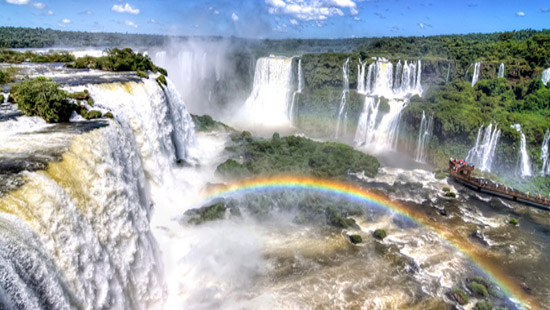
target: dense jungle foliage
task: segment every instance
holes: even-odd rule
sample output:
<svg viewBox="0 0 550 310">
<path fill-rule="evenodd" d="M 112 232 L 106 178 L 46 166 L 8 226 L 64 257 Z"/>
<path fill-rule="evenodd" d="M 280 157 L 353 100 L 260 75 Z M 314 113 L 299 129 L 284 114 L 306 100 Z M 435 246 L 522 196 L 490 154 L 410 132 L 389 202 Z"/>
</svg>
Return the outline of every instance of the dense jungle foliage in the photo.
<svg viewBox="0 0 550 310">
<path fill-rule="evenodd" d="M 235 158 L 242 158 L 242 163 L 230 159 L 218 166 L 217 172 L 223 176 L 229 178 L 249 176 L 262 176 L 280 174 L 306 175 L 325 178 L 337 178 L 346 179 L 349 171 L 359 173 L 364 171 L 366 176 L 373 177 L 377 174 L 379 166 L 377 159 L 371 156 L 355 150 L 351 147 L 345 144 L 329 142 L 322 143 L 298 136 L 279 137 L 278 133 L 274 134 L 271 140 L 254 139 L 248 132 L 232 134 L 232 140 L 237 144 L 229 147 Z"/>
<path fill-rule="evenodd" d="M 28 116 L 39 116 L 50 123 L 67 122 L 71 116 L 72 112 L 76 109 L 76 105 L 69 102 L 67 93 L 60 89 L 59 85 L 51 80 L 43 77 L 39 77 L 32 80 L 25 80 L 12 85 L 10 92 L 18 106 L 18 109 Z"/>
</svg>

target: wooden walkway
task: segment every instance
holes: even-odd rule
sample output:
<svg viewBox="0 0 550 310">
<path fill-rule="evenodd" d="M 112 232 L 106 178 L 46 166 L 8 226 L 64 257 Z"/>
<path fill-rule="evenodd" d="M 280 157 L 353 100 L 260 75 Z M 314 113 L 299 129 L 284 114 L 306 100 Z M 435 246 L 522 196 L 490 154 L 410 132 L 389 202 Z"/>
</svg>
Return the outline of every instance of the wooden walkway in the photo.
<svg viewBox="0 0 550 310">
<path fill-rule="evenodd" d="M 450 175 L 458 182 L 474 190 L 525 204 L 544 210 L 550 211 L 550 200 L 547 198 L 538 198 L 516 190 L 506 186 L 498 184 L 486 179 L 472 177 L 471 174 L 475 168 L 471 165 L 463 164 L 464 161 L 450 159 L 449 163 Z"/>
</svg>

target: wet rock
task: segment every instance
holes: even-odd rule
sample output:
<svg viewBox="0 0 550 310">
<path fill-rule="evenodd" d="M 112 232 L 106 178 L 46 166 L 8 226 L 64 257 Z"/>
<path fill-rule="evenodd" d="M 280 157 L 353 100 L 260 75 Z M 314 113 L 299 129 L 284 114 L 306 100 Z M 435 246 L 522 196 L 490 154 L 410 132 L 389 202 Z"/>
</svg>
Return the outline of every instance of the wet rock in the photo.
<svg viewBox="0 0 550 310">
<path fill-rule="evenodd" d="M 450 298 L 455 301 L 459 304 L 461 305 L 465 305 L 469 302 L 469 298 L 468 296 L 462 289 L 458 288 L 453 288 L 449 293 Z"/>
<path fill-rule="evenodd" d="M 387 237 L 387 234 L 385 230 L 383 229 L 376 229 L 373 233 L 373 237 L 379 240 L 382 240 Z"/>
<path fill-rule="evenodd" d="M 184 214 L 183 219 L 182 218 L 183 223 L 192 224 L 198 225 L 210 221 L 221 220 L 225 218 L 228 210 L 230 216 L 241 216 L 240 210 L 235 205 L 232 201 L 226 201 L 224 198 L 215 200 L 208 205 L 200 208 L 196 209 L 187 210 Z"/>
<path fill-rule="evenodd" d="M 362 242 L 362 237 L 360 235 L 354 234 L 352 235 L 348 235 L 348 237 L 351 243 L 356 244 L 358 244 Z"/>
</svg>

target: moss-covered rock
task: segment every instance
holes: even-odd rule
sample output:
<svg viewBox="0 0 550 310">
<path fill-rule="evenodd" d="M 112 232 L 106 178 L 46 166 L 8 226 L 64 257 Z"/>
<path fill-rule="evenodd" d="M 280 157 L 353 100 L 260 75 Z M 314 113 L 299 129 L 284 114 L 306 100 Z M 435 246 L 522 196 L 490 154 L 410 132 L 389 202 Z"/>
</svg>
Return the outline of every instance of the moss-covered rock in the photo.
<svg viewBox="0 0 550 310">
<path fill-rule="evenodd" d="M 474 309 L 475 310 L 492 310 L 493 308 L 493 304 L 489 301 L 479 301 L 475 304 Z"/>
<path fill-rule="evenodd" d="M 445 197 L 456 198 L 456 193 L 452 192 L 448 191 L 450 192 L 446 192 L 444 195 Z"/>
<path fill-rule="evenodd" d="M 92 110 L 88 111 L 86 119 L 90 120 L 93 119 L 101 118 L 102 117 L 102 113 L 99 111 L 95 110 Z"/>
<path fill-rule="evenodd" d="M 187 210 L 184 214 L 183 221 L 190 224 L 196 224 L 196 225 L 211 221 L 220 220 L 224 219 L 226 215 L 228 209 L 229 211 L 229 215 L 234 216 L 241 216 L 239 208 L 234 205 L 231 201 L 227 202 L 224 198 L 219 200 L 217 200 L 206 206 L 196 209 Z"/>
<path fill-rule="evenodd" d="M 95 103 L 93 99 L 92 98 L 88 98 L 87 100 L 87 104 L 90 106 L 94 106 L 94 102 Z"/>
<path fill-rule="evenodd" d="M 330 142 L 316 142 L 306 138 L 294 136 L 274 138 L 267 140 L 261 139 L 253 140 L 249 134 L 244 133 L 232 135 L 232 140 L 237 142 L 238 146 L 229 147 L 237 157 L 243 159 L 243 163 L 238 165 L 233 162 L 226 163 L 235 169 L 226 169 L 227 172 L 235 171 L 241 176 L 244 168 L 253 176 L 265 176 L 281 174 L 305 175 L 326 178 L 346 178 L 350 172 L 364 172 L 366 176 L 374 177 L 378 172 L 379 164 L 376 158 L 358 151 L 347 145 Z M 226 172 L 225 177 L 234 177 Z"/>
<path fill-rule="evenodd" d="M 3 103 L 4 103 L 5 99 L 4 95 L 2 94 L 0 94 L 0 104 Z"/>
<path fill-rule="evenodd" d="M 449 192 L 452 190 L 448 187 L 446 186 L 442 188 L 442 191 L 445 192 Z"/>
<path fill-rule="evenodd" d="M 90 99 L 90 96 L 88 90 L 83 90 L 85 91 L 79 92 L 69 93 L 68 96 L 73 99 L 80 101 L 82 100 L 86 100 Z"/>
<path fill-rule="evenodd" d="M 200 116 L 192 114 L 191 115 L 194 124 L 197 131 L 206 131 L 225 130 L 229 130 L 233 131 L 234 130 L 230 127 L 221 122 L 214 120 L 211 116 L 207 115 Z"/>
<path fill-rule="evenodd" d="M 161 74 L 162 75 L 159 75 L 156 79 L 157 84 L 161 87 L 167 86 L 167 81 L 165 75 Z"/>
<path fill-rule="evenodd" d="M 470 281 L 468 284 L 468 289 L 470 289 L 474 295 L 483 297 L 487 297 L 489 294 L 485 285 L 476 281 Z"/>
<path fill-rule="evenodd" d="M 60 88 L 58 84 L 49 79 L 43 77 L 39 77 L 31 80 L 26 80 L 16 83 L 11 86 L 10 95 L 12 95 L 20 110 L 25 114 L 29 116 L 39 116 L 49 123 L 68 122 L 73 111 L 77 109 L 76 105 L 70 103 L 68 99 L 68 94 Z"/>
<path fill-rule="evenodd" d="M 385 230 L 383 229 L 376 229 L 373 233 L 373 237 L 379 240 L 382 240 L 387 237 L 387 234 Z"/>
<path fill-rule="evenodd" d="M 148 79 L 149 77 L 150 76 L 146 73 L 140 70 L 137 70 L 136 73 L 138 76 L 138 77 Z"/>
<path fill-rule="evenodd" d="M 362 237 L 360 235 L 354 234 L 353 235 L 349 235 L 348 237 L 351 243 L 356 244 L 358 244 L 362 242 Z"/>
<path fill-rule="evenodd" d="M 452 299 L 456 301 L 457 303 L 461 305 L 465 305 L 469 302 L 469 298 L 468 296 L 462 289 L 458 288 L 453 288 L 455 289 L 452 289 L 450 293 L 449 293 Z"/>
<path fill-rule="evenodd" d="M 113 114 L 110 112 L 108 112 L 104 114 L 104 117 L 108 118 L 112 118 L 110 119 L 114 118 Z"/>
<path fill-rule="evenodd" d="M 518 220 L 514 218 L 512 218 L 509 220 L 509 224 L 514 225 L 514 226 L 518 225 Z"/>
</svg>

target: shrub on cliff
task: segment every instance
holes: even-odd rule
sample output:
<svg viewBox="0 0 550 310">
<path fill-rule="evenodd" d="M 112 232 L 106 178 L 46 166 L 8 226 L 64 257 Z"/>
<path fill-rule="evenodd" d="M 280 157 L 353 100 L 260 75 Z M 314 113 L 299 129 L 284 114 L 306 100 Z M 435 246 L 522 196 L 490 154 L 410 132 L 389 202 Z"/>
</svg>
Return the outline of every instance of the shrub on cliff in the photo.
<svg viewBox="0 0 550 310">
<path fill-rule="evenodd" d="M 59 88 L 59 84 L 43 77 L 39 77 L 32 80 L 26 80 L 12 85 L 11 89 L 11 93 L 15 99 L 19 109 L 25 114 L 31 116 L 39 116 L 48 122 L 53 123 L 64 122 L 68 121 L 76 106 L 69 102 L 67 93 Z"/>
<path fill-rule="evenodd" d="M 11 67 L 4 70 L 0 70 L 0 84 L 4 84 L 8 83 L 13 82 L 17 73 L 18 69 L 16 68 Z"/>
<path fill-rule="evenodd" d="M 376 158 L 355 150 L 351 147 L 343 144 L 330 142 L 316 142 L 306 138 L 294 136 L 282 137 L 275 136 L 270 140 L 255 140 L 249 137 L 239 139 L 239 134 L 233 134 L 239 146 L 230 148 L 236 151 L 238 156 L 244 159 L 243 164 L 238 166 L 247 170 L 252 175 L 266 175 L 283 174 L 306 175 L 324 178 L 345 178 L 349 172 L 364 172 L 366 176 L 372 177 L 376 175 L 379 167 L 379 163 Z M 238 169 L 236 177 L 240 176 L 242 169 Z M 226 173 L 225 177 L 232 177 L 232 173 Z"/>
<path fill-rule="evenodd" d="M 107 71 L 132 71 L 141 72 L 141 77 L 146 75 L 143 71 L 153 71 L 158 72 L 167 77 L 167 73 L 165 69 L 155 66 L 148 56 L 139 53 L 135 53 L 132 49 L 128 48 L 120 49 L 115 48 L 106 50 L 107 56 L 95 57 L 87 56 L 76 59 L 73 65 L 72 63 L 67 67 L 78 68 L 89 68 Z"/>
</svg>

